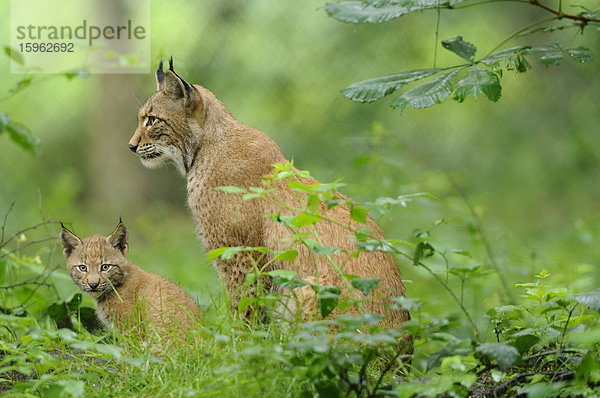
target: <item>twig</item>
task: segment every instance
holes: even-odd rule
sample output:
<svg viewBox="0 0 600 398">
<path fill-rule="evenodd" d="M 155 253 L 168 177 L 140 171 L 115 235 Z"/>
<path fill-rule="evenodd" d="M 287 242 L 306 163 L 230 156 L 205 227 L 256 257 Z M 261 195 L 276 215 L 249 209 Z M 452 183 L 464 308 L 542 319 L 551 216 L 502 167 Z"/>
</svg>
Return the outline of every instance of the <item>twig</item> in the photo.
<svg viewBox="0 0 600 398">
<path fill-rule="evenodd" d="M 54 224 L 58 223 L 50 220 L 48 221 L 41 222 L 39 223 L 34 225 L 20 230 L 14 233 L 13 234 L 7 241 L 0 243 L 0 248 L 4 247 L 13 240 L 22 234 L 31 230 L 33 230 L 45 225 L 50 224 Z"/>
<path fill-rule="evenodd" d="M 538 375 L 550 376 L 552 379 L 561 380 L 570 380 L 574 378 L 575 372 L 568 370 L 560 370 L 562 371 L 551 372 L 553 371 L 539 372 L 532 372 L 522 373 L 515 376 L 500 385 L 500 386 L 485 394 L 486 397 L 498 397 L 503 395 L 510 387 L 523 381 L 528 377 Z"/>
<path fill-rule="evenodd" d="M 541 3 L 537 0 L 530 0 L 530 4 L 540 7 L 545 10 L 556 15 L 560 19 L 564 18 L 573 20 L 581 22 L 581 29 L 586 25 L 591 22 L 600 22 L 600 18 L 592 18 L 581 15 L 567 14 L 563 12 L 559 8 L 559 10 L 554 9 L 546 5 Z"/>
<path fill-rule="evenodd" d="M 46 238 L 45 238 L 29 242 L 23 245 L 12 250 L 8 251 L 0 255 L 0 258 L 6 257 L 8 255 L 16 252 L 24 248 L 37 244 L 49 241 L 52 241 L 58 239 L 54 237 L 48 237 Z"/>
<path fill-rule="evenodd" d="M 3 224 L 2 225 L 1 230 L 0 243 L 0 247 L 4 246 L 3 245 L 5 233 L 5 228 L 7 221 L 8 216 L 12 210 L 16 202 L 17 201 L 13 201 L 6 212 L 4 216 Z"/>
<path fill-rule="evenodd" d="M 563 349 L 559 350 L 556 350 L 546 351 L 530 355 L 522 358 L 525 362 L 538 358 L 556 354 L 576 354 L 580 356 L 584 355 L 583 354 L 580 350 L 570 349 Z"/>
</svg>

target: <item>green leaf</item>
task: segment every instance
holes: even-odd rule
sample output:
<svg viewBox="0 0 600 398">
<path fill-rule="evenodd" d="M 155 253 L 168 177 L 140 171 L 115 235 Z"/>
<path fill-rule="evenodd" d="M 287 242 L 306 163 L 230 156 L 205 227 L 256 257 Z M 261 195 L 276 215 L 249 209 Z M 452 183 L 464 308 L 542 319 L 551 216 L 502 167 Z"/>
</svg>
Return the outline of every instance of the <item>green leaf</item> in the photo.
<svg viewBox="0 0 600 398">
<path fill-rule="evenodd" d="M 276 285 L 278 285 L 284 288 L 293 289 L 304 286 L 309 285 L 309 283 L 295 276 L 297 274 L 293 271 L 283 270 L 276 270 L 265 273 L 272 277 L 272 282 Z"/>
<path fill-rule="evenodd" d="M 564 51 L 561 45 L 557 43 L 550 43 L 549 47 L 537 48 L 533 51 L 543 51 L 545 54 L 540 58 L 539 62 L 547 67 L 551 65 L 557 65 L 561 64 L 564 58 L 563 53 Z"/>
<path fill-rule="evenodd" d="M 342 250 L 341 249 L 334 247 L 325 245 L 321 245 L 314 240 L 312 239 L 305 239 L 304 241 L 310 251 L 320 255 L 333 255 L 338 253 Z"/>
<path fill-rule="evenodd" d="M 382 23 L 402 16 L 412 11 L 402 6 L 395 4 L 390 4 L 379 6 L 370 5 L 361 1 L 345 1 L 337 3 L 328 3 L 323 7 L 329 16 L 340 21 L 357 24 L 370 23 Z"/>
<path fill-rule="evenodd" d="M 452 89 L 452 81 L 461 69 L 456 69 L 443 74 L 432 80 L 419 86 L 413 88 L 407 91 L 397 98 L 392 103 L 392 107 L 399 107 L 401 111 L 408 105 L 409 105 L 415 108 L 425 108 L 440 103 L 450 96 Z"/>
<path fill-rule="evenodd" d="M 468 95 L 472 95 L 476 100 L 480 93 L 484 93 L 490 101 L 496 102 L 500 98 L 501 92 L 500 82 L 497 74 L 477 66 L 473 66 L 468 71 L 467 75 L 461 80 L 456 83 L 454 93 L 452 94 L 454 99 L 459 102 L 463 102 Z"/>
<path fill-rule="evenodd" d="M 520 355 L 518 351 L 515 347 L 501 343 L 485 343 L 477 347 L 476 351 L 484 355 L 488 355 L 494 359 L 497 363 L 500 370 L 505 371 L 516 362 Z"/>
<path fill-rule="evenodd" d="M 476 48 L 473 44 L 463 41 L 462 36 L 457 36 L 457 37 L 450 39 L 442 41 L 442 46 L 450 51 L 454 52 L 454 53 L 468 61 L 471 61 L 476 52 Z"/>
<path fill-rule="evenodd" d="M 579 47 L 571 48 L 567 49 L 567 52 L 570 57 L 574 60 L 581 63 L 589 62 L 593 60 L 594 56 L 590 51 L 588 48 L 583 47 Z"/>
<path fill-rule="evenodd" d="M 390 94 L 409 83 L 415 81 L 431 76 L 439 72 L 442 69 L 436 68 L 430 69 L 422 69 L 392 74 L 377 78 L 361 81 L 353 84 L 345 88 L 341 91 L 346 97 L 356 102 L 367 103 L 373 102 Z"/>
<path fill-rule="evenodd" d="M 523 45 L 521 46 L 517 46 L 495 52 L 487 56 L 479 61 L 489 66 L 503 60 L 507 58 L 515 55 L 519 55 L 528 54 L 528 50 L 532 47 L 527 45 Z"/>
<path fill-rule="evenodd" d="M 354 278 L 351 282 L 352 286 L 357 289 L 361 291 L 366 297 L 371 291 L 377 287 L 381 280 L 381 278 Z"/>
<path fill-rule="evenodd" d="M 237 246 L 239 247 L 224 247 L 211 250 L 208 255 L 209 257 L 209 262 L 211 262 L 215 259 L 219 257 L 224 260 L 228 260 L 233 258 L 236 254 L 245 251 L 254 251 L 252 250 L 261 251 L 260 248 L 256 248 Z"/>
<path fill-rule="evenodd" d="M 600 364 L 597 359 L 592 352 L 588 352 L 580 363 L 576 371 L 576 375 L 577 379 L 582 380 L 589 381 L 590 376 L 594 371 L 598 371 L 600 368 Z"/>
<path fill-rule="evenodd" d="M 386 240 L 378 239 L 368 239 L 370 240 L 359 241 L 355 242 L 355 245 L 369 252 L 378 251 L 392 253 L 395 251 L 392 243 Z"/>
<path fill-rule="evenodd" d="M 395 310 L 405 310 L 410 311 L 418 309 L 421 307 L 420 298 L 409 298 L 402 296 L 392 297 L 390 299 L 393 303 L 391 308 Z"/>
<path fill-rule="evenodd" d="M 310 212 L 315 213 L 317 213 L 319 208 L 320 202 L 320 200 L 318 194 L 312 194 L 308 196 L 307 201 L 307 208 Z"/>
<path fill-rule="evenodd" d="M 352 219 L 353 220 L 357 222 L 362 224 L 366 224 L 367 220 L 367 213 L 365 209 L 359 206 L 357 206 L 353 204 L 350 209 L 350 215 Z"/>
<path fill-rule="evenodd" d="M 277 254 L 275 258 L 276 260 L 285 261 L 292 263 L 293 263 L 298 255 L 298 251 L 297 250 L 289 249 Z"/>
<path fill-rule="evenodd" d="M 24 63 L 24 59 L 19 51 L 15 49 L 8 46 L 4 46 L 4 50 L 5 54 L 15 62 L 23 67 Z"/>
<path fill-rule="evenodd" d="M 321 217 L 319 216 L 306 213 L 301 213 L 294 217 L 291 221 L 292 225 L 296 227 L 297 228 L 299 228 L 307 226 L 312 225 L 320 221 L 321 221 Z"/>
<path fill-rule="evenodd" d="M 30 130 L 26 127 L 19 123 L 11 121 L 8 122 L 5 127 L 9 134 L 11 140 L 23 149 L 32 153 L 34 153 L 35 147 L 39 145 L 39 139 L 32 136 Z"/>
<path fill-rule="evenodd" d="M 434 254 L 435 250 L 429 243 L 423 242 L 419 242 L 416 248 L 415 249 L 415 253 L 413 257 L 413 265 L 418 266 L 422 258 L 431 256 Z"/>
<path fill-rule="evenodd" d="M 235 186 L 221 186 L 214 188 L 217 190 L 223 191 L 229 193 L 245 193 L 247 192 L 246 189 Z"/>
<path fill-rule="evenodd" d="M 580 294 L 575 296 L 574 299 L 581 304 L 585 306 L 600 312 L 600 289 L 597 289 L 590 292 Z"/>
<path fill-rule="evenodd" d="M 341 291 L 339 287 L 335 286 L 314 286 L 317 293 L 318 300 L 318 304 L 320 311 L 322 317 L 325 317 L 331 313 L 336 307 L 339 300 L 339 296 Z"/>
<path fill-rule="evenodd" d="M 376 0 L 372 1 L 345 1 L 337 3 L 327 3 L 324 8 L 328 15 L 340 21 L 358 24 L 361 23 L 382 23 L 402 16 L 411 12 L 437 8 L 450 8 L 463 1 L 461 0 L 442 1 L 434 0 Z"/>
</svg>

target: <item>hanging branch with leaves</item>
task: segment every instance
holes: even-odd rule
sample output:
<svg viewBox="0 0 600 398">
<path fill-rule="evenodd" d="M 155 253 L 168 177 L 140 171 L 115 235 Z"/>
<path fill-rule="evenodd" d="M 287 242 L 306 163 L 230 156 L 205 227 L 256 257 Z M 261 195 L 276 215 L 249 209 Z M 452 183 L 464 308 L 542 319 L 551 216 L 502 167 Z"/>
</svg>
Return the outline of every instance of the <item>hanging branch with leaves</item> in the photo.
<svg viewBox="0 0 600 398">
<path fill-rule="evenodd" d="M 555 41 L 544 46 L 522 45 L 501 49 L 506 43 L 516 38 L 538 33 L 547 33 L 576 28 L 582 32 L 590 25 L 600 26 L 600 7 L 593 10 L 582 6 L 573 6 L 579 13 L 565 13 L 562 9 L 562 2 L 558 1 L 559 7 L 555 9 L 537 0 L 510 0 L 539 8 L 553 15 L 549 18 L 539 20 L 521 28 L 506 38 L 491 51 L 481 57 L 476 57 L 477 47 L 458 36 L 441 42 L 443 47 L 460 57 L 466 62 L 441 68 L 435 67 L 402 72 L 357 82 L 345 88 L 340 92 L 353 101 L 364 103 L 374 102 L 397 91 L 410 83 L 430 79 L 404 92 L 392 101 L 391 106 L 403 110 L 408 106 L 415 108 L 423 108 L 438 104 L 450 97 L 458 102 L 463 102 L 467 96 L 473 96 L 476 100 L 482 93 L 491 101 L 497 102 L 502 94 L 500 81 L 503 69 L 524 73 L 532 67 L 526 57 L 538 54 L 540 63 L 545 66 L 558 65 L 566 58 L 582 63 L 592 61 L 593 55 L 589 49 L 581 46 L 567 47 Z M 453 0 L 366 0 L 364 1 L 347 1 L 326 4 L 324 8 L 330 16 L 340 21 L 357 24 L 383 23 L 417 11 L 446 9 L 455 10 L 503 1 Z"/>
</svg>

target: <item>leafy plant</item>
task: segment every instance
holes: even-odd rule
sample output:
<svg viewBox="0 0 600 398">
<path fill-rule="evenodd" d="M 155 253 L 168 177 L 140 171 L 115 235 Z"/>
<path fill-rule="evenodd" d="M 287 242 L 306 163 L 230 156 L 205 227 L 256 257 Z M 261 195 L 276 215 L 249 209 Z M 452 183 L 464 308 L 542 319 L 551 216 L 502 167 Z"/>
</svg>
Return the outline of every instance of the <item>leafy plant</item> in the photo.
<svg viewBox="0 0 600 398">
<path fill-rule="evenodd" d="M 346 1 L 326 4 L 324 8 L 328 15 L 340 21 L 356 24 L 384 23 L 408 14 L 429 10 L 437 10 L 438 16 L 435 41 L 436 45 L 434 56 L 433 67 L 401 72 L 354 83 L 340 91 L 348 98 L 357 102 L 373 102 L 392 94 L 411 83 L 432 78 L 404 92 L 392 101 L 391 106 L 403 110 L 408 106 L 419 109 L 438 104 L 449 98 L 462 103 L 469 95 L 477 99 L 482 93 L 492 102 L 498 101 L 501 95 L 501 87 L 500 80 L 504 70 L 513 70 L 520 73 L 528 71 L 531 67 L 528 57 L 532 55 L 539 55 L 539 62 L 547 67 L 551 65 L 559 65 L 566 58 L 582 63 L 590 62 L 594 57 L 589 49 L 581 46 L 567 47 L 557 42 L 551 42 L 544 46 L 520 45 L 503 48 L 511 40 L 538 33 L 552 33 L 567 30 L 579 29 L 583 33 L 586 27 L 600 25 L 600 8 L 590 9 L 580 5 L 573 6 L 579 12 L 573 15 L 564 11 L 560 0 L 558 10 L 536 0 L 518 2 L 542 9 L 554 16 L 539 20 L 520 28 L 484 55 L 476 57 L 477 47 L 460 36 L 441 41 L 442 47 L 460 57 L 464 62 L 440 68 L 436 65 L 439 28 L 440 10 L 451 10 L 455 12 L 469 7 L 486 5 L 488 1 L 479 2 L 472 0 L 366 0 L 363 1 Z"/>
</svg>

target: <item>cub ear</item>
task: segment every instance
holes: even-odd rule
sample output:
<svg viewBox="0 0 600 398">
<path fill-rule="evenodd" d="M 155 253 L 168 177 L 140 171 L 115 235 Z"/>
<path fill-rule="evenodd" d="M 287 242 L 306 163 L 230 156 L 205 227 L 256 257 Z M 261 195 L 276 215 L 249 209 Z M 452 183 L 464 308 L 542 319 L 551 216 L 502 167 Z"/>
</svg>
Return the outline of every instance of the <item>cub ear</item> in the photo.
<svg viewBox="0 0 600 398">
<path fill-rule="evenodd" d="M 65 227 L 61 221 L 61 230 L 60 234 L 61 242 L 63 249 L 63 256 L 67 259 L 75 249 L 82 243 L 80 239 L 74 234 Z"/>
<path fill-rule="evenodd" d="M 194 88 L 182 78 L 178 76 L 175 72 L 173 68 L 173 62 L 172 57 L 169 62 L 169 69 L 165 73 L 165 77 L 164 92 L 170 97 L 174 99 L 183 99 L 184 103 L 186 107 L 193 105 L 194 101 Z"/>
<path fill-rule="evenodd" d="M 113 232 L 110 236 L 106 238 L 109 245 L 120 251 L 126 257 L 128 250 L 128 233 L 127 229 L 120 218 L 119 223 Z"/>
<path fill-rule="evenodd" d="M 161 58 L 158 69 L 156 71 L 155 75 L 156 79 L 157 91 L 161 91 L 165 89 L 165 74 L 163 70 L 163 62 Z"/>
</svg>

